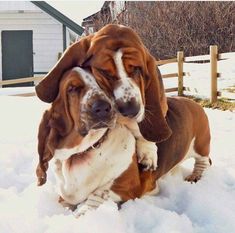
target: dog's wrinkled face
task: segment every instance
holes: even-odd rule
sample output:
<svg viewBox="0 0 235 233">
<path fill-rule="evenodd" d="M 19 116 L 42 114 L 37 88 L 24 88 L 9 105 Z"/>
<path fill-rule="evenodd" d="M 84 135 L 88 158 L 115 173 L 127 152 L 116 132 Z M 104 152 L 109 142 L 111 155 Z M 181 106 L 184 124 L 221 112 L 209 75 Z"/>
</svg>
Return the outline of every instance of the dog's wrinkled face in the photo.
<svg viewBox="0 0 235 233">
<path fill-rule="evenodd" d="M 144 116 L 144 105 L 139 87 L 135 81 L 137 78 L 141 78 L 141 71 L 140 67 L 132 67 L 133 70 L 128 74 L 124 66 L 123 57 L 123 52 L 119 49 L 114 55 L 114 62 L 116 66 L 116 75 L 117 75 L 119 79 L 116 83 L 115 87 L 114 88 L 114 93 L 115 101 L 117 105 L 119 112 L 124 116 L 131 117 L 129 118 L 134 118 L 138 121 L 142 120 Z"/>
<path fill-rule="evenodd" d="M 109 56 L 102 54 L 106 52 L 105 51 L 91 60 L 92 64 L 91 68 L 100 86 L 108 93 L 112 94 L 114 98 L 115 103 L 118 110 L 123 116 L 131 118 L 137 120 L 138 123 L 143 120 L 145 111 L 144 92 L 144 81 L 143 71 L 140 63 L 136 62 L 138 59 L 138 51 L 134 52 L 127 49 L 121 49 L 112 52 Z M 105 58 L 105 62 L 102 60 Z"/>
<path fill-rule="evenodd" d="M 107 96 L 101 89 L 96 82 L 93 76 L 88 72 L 78 67 L 73 69 L 64 75 L 60 84 L 59 95 L 62 91 L 66 102 L 68 107 L 67 111 L 70 116 L 76 130 L 83 136 L 87 134 L 89 130 L 93 129 L 108 128 L 112 127 L 114 125 L 116 118 L 114 107 L 112 102 Z"/>
</svg>

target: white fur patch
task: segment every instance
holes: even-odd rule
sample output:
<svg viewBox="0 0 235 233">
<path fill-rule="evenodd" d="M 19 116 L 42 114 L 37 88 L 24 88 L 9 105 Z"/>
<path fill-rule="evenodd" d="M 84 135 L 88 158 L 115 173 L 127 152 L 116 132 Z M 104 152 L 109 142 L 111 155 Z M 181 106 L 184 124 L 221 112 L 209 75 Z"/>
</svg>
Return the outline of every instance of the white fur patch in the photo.
<svg viewBox="0 0 235 233">
<path fill-rule="evenodd" d="M 153 142 L 148 141 L 143 138 L 139 138 L 136 142 L 137 155 L 138 159 L 138 163 L 139 163 L 145 166 L 145 170 L 156 170 L 157 168 L 157 163 L 158 159 L 157 150 L 158 149 L 155 143 Z"/>
<path fill-rule="evenodd" d="M 75 67 L 74 69 L 73 67 L 73 71 L 75 71 L 80 74 L 80 76 L 84 83 L 90 88 L 96 88 L 100 90 L 100 88 L 97 83 L 93 75 L 92 75 L 88 72 L 79 67 Z"/>
<path fill-rule="evenodd" d="M 102 95 L 106 97 L 105 93 L 103 92 L 97 83 L 93 75 L 92 75 L 88 72 L 84 70 L 79 67 L 76 67 L 72 69 L 77 72 L 80 76 L 83 81 L 88 88 L 88 90 L 81 100 L 81 104 L 86 104 L 89 98 L 90 99 L 92 96 L 97 95 Z"/>
<path fill-rule="evenodd" d="M 114 58 L 114 62 L 116 66 L 119 78 L 120 78 L 121 85 L 114 89 L 114 95 L 116 100 L 119 99 L 123 101 L 123 102 L 127 102 L 131 100 L 131 98 L 135 98 L 137 103 L 141 104 L 140 105 L 140 110 L 138 114 L 137 115 L 137 121 L 141 121 L 143 119 L 144 115 L 144 107 L 142 99 L 140 90 L 136 83 L 130 78 L 126 72 L 125 68 L 123 64 L 122 58 L 123 54 L 121 50 L 119 50 L 115 53 Z"/>
<path fill-rule="evenodd" d="M 99 188 L 104 186 L 109 183 L 111 184 L 118 177 L 128 168 L 132 161 L 132 158 L 135 152 L 135 138 L 127 128 L 123 126 L 118 125 L 108 133 L 108 138 L 103 142 L 99 148 L 89 151 L 87 155 L 87 159 L 80 163 L 77 163 L 71 167 L 67 167 L 67 161 L 63 155 L 65 153 L 67 154 L 81 151 L 80 146 L 69 149 L 57 150 L 56 151 L 56 157 L 54 158 L 56 167 L 55 172 L 57 179 L 57 185 L 61 196 L 68 204 L 77 204 L 86 200 L 90 194 Z M 87 140 L 87 147 L 92 144 L 85 136 L 84 140 Z M 60 160 L 62 166 L 58 166 L 58 159 Z"/>
<path fill-rule="evenodd" d="M 197 154 L 194 149 L 195 138 L 193 138 L 191 142 L 187 153 L 184 159 L 184 160 L 190 158 L 194 158 L 198 155 Z"/>
</svg>

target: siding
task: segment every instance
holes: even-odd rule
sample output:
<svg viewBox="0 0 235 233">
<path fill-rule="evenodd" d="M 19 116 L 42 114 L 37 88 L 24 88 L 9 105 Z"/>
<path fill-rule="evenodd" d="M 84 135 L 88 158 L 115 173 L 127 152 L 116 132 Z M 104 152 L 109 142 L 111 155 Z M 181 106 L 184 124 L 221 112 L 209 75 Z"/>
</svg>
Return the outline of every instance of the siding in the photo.
<svg viewBox="0 0 235 233">
<path fill-rule="evenodd" d="M 40 9 L 33 4 L 27 1 L 0 1 L 0 11 L 16 11 L 20 10 L 29 11 L 40 11 Z"/>
<path fill-rule="evenodd" d="M 33 30 L 33 47 L 34 57 L 33 55 L 34 63 L 34 72 L 47 72 L 53 67 L 57 60 L 58 54 L 59 52 L 63 52 L 63 41 L 62 24 L 46 13 L 34 5 L 30 2 L 0 2 L 0 79 L 2 79 L 2 58 L 1 51 L 2 47 L 1 42 L 1 31 L 6 30 Z M 18 10 L 24 11 L 23 13 L 19 13 Z"/>
</svg>

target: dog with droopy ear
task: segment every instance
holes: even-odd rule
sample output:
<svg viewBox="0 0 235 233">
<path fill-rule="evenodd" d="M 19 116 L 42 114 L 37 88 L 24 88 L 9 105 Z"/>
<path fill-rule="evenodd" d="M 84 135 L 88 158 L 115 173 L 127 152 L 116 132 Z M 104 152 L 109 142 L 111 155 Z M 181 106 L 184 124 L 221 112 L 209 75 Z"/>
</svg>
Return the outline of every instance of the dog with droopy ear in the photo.
<svg viewBox="0 0 235 233">
<path fill-rule="evenodd" d="M 99 136 L 100 133 L 98 129 L 108 128 L 114 125 L 116 120 L 114 107 L 111 101 L 98 86 L 89 73 L 78 67 L 64 73 L 59 88 L 59 93 L 52 104 L 50 109 L 45 112 L 39 127 L 38 140 L 38 145 L 39 163 L 36 172 L 38 179 L 38 185 L 43 185 L 46 181 L 47 176 L 46 172 L 48 168 L 48 163 L 56 153 L 56 151 L 65 148 L 72 148 L 79 145 L 79 149 L 83 152 L 90 146 L 95 139 L 94 137 L 95 133 L 91 130 L 97 130 L 96 134 Z M 68 155 L 65 152 L 59 157 L 62 159 Z M 70 157 L 72 153 L 67 156 Z"/>
<path fill-rule="evenodd" d="M 36 92 L 39 98 L 45 102 L 53 102 L 58 93 L 60 80 L 65 71 L 73 67 L 77 66 L 89 68 L 99 84 L 106 93 L 113 95 L 120 113 L 125 117 L 133 118 L 139 122 L 140 132 L 146 140 L 154 142 L 160 142 L 166 140 L 171 135 L 171 131 L 165 119 L 166 114 L 168 107 L 162 83 L 162 78 L 155 64 L 155 59 L 150 54 L 139 37 L 131 28 L 119 25 L 107 25 L 93 35 L 88 36 L 83 38 L 69 47 L 54 67 L 36 87 Z"/>
</svg>

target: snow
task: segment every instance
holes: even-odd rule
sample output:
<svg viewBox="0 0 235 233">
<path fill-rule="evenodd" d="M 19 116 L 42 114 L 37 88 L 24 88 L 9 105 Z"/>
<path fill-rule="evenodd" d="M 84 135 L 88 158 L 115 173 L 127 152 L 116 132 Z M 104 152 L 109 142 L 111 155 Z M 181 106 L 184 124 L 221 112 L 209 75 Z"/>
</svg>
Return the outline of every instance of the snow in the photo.
<svg viewBox="0 0 235 233">
<path fill-rule="evenodd" d="M 33 86 L 29 86 L 31 87 L 14 87 L 0 88 L 0 96 L 12 95 L 16 95 L 30 93 L 34 93 L 35 91 L 35 87 Z"/>
<path fill-rule="evenodd" d="M 214 165 L 207 171 L 202 179 L 196 184 L 187 183 L 182 179 L 191 171 L 192 161 L 187 162 L 173 175 L 165 176 L 160 182 L 160 192 L 157 196 L 127 201 L 119 211 L 115 203 L 109 201 L 100 206 L 96 211 L 92 211 L 79 219 L 75 219 L 71 212 L 60 205 L 54 188 L 55 181 L 52 173 L 49 169 L 48 182 L 43 187 L 36 187 L 36 179 L 35 170 L 38 159 L 37 150 L 37 130 L 43 111 L 49 106 L 39 101 L 36 97 L 18 97 L 0 96 L 0 104 L 1 108 L 0 123 L 0 233 L 78 233 L 162 233 L 230 233 L 235 232 L 235 154 L 234 146 L 235 126 L 235 113 L 227 111 L 223 112 L 218 110 L 205 109 L 210 121 L 212 135 L 211 156 Z"/>
</svg>

